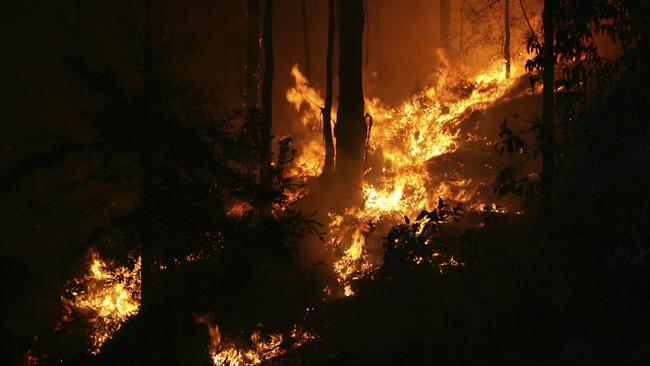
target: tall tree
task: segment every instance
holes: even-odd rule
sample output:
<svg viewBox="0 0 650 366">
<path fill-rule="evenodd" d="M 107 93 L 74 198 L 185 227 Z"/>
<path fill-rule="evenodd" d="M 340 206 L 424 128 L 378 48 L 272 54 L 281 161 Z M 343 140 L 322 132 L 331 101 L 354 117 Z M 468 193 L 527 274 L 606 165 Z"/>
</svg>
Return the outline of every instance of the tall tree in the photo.
<svg viewBox="0 0 650 366">
<path fill-rule="evenodd" d="M 302 31 L 303 33 L 304 59 L 305 65 L 304 63 L 305 73 L 306 77 L 311 80 L 310 54 L 309 31 L 309 27 L 308 14 L 306 0 L 300 0 L 301 2 Z"/>
<path fill-rule="evenodd" d="M 375 18 L 376 16 L 375 25 L 376 54 L 377 60 L 376 62 L 377 76 L 380 81 L 383 77 L 382 47 L 381 36 L 381 10 L 380 1 L 376 0 L 375 2 Z"/>
<path fill-rule="evenodd" d="M 245 67 L 246 75 L 245 104 L 248 108 L 253 108 L 257 106 L 258 91 L 259 59 L 260 37 L 260 0 L 247 0 L 247 58 Z"/>
<path fill-rule="evenodd" d="M 143 71 L 144 101 L 143 105 L 145 123 L 150 124 L 152 121 L 152 114 L 151 107 L 153 67 L 152 20 L 152 7 L 151 0 L 145 0 L 145 27 L 144 31 L 145 35 L 144 43 L 144 66 Z M 151 253 L 153 248 L 149 247 L 153 244 L 146 239 L 141 241 L 141 306 L 140 311 L 143 316 L 147 316 L 149 312 L 151 294 L 154 290 L 154 285 L 152 273 L 153 259 Z"/>
<path fill-rule="evenodd" d="M 541 129 L 540 133 L 541 141 L 542 161 L 542 166 L 540 186 L 541 191 L 540 202 L 540 221 L 545 224 L 550 214 L 551 198 L 553 177 L 554 161 L 554 124 L 553 120 L 554 116 L 554 68 L 555 64 L 554 45 L 554 0 L 545 0 L 543 14 L 544 40 L 543 51 L 543 73 L 542 77 L 543 85 L 543 112 Z"/>
<path fill-rule="evenodd" d="M 272 92 L 274 73 L 273 42 L 272 34 L 273 20 L 273 0 L 265 0 L 264 11 L 263 37 L 264 51 L 264 73 L 262 91 L 262 109 L 260 139 L 260 181 L 264 195 L 260 208 L 260 213 L 263 218 L 271 214 L 272 202 L 271 196 L 272 188 L 272 171 L 271 167 L 272 149 L 271 141 L 272 139 Z"/>
<path fill-rule="evenodd" d="M 510 31 L 510 0 L 505 0 L 504 21 L 504 43 L 503 54 L 505 65 L 505 75 L 508 80 L 511 75 L 511 66 L 510 43 L 511 34 Z"/>
<path fill-rule="evenodd" d="M 465 4 L 466 0 L 461 0 L 459 26 L 459 38 L 458 59 L 459 65 L 463 68 L 464 54 L 464 44 L 465 10 Z"/>
<path fill-rule="evenodd" d="M 339 60 L 339 100 L 338 119 L 335 127 L 336 145 L 336 174 L 342 186 L 346 188 L 346 193 L 353 193 L 350 198 L 355 199 L 360 198 L 361 172 L 367 134 L 367 128 L 364 119 L 364 105 L 362 79 L 362 48 L 364 21 L 363 0 L 346 0 L 339 3 L 339 45 L 340 49 Z"/>
<path fill-rule="evenodd" d="M 450 47 L 450 25 L 451 23 L 450 4 L 449 0 L 440 0 L 440 40 L 441 46 L 447 49 Z"/>
<path fill-rule="evenodd" d="M 329 177 L 333 171 L 334 167 L 334 146 L 331 121 L 333 82 L 333 63 L 334 43 L 335 21 L 335 0 L 329 0 L 328 30 L 326 68 L 326 89 L 325 104 L 323 110 L 323 135 L 325 147 L 325 161 L 322 176 Z"/>
</svg>

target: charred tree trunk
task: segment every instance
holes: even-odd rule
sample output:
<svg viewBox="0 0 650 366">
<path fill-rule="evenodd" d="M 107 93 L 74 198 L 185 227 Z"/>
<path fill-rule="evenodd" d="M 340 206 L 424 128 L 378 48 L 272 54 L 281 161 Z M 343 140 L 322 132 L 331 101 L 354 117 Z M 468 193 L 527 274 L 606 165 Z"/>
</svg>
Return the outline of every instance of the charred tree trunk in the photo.
<svg viewBox="0 0 650 366">
<path fill-rule="evenodd" d="M 450 45 L 450 17 L 451 19 L 450 10 L 450 4 L 449 0 L 440 0 L 440 40 L 441 46 L 445 48 L 445 49 L 449 49 Z"/>
<path fill-rule="evenodd" d="M 264 74 L 262 90 L 262 109 L 260 139 L 260 181 L 263 193 L 263 198 L 260 207 L 260 216 L 267 217 L 271 215 L 272 203 L 272 178 L 271 169 L 272 147 L 271 143 L 272 137 L 272 92 L 274 72 L 273 46 L 272 31 L 274 0 L 265 0 L 264 11 L 263 39 L 264 49 Z"/>
<path fill-rule="evenodd" d="M 334 6 L 335 0 L 329 0 L 328 31 L 326 69 L 326 89 L 325 104 L 323 110 L 323 134 L 325 149 L 325 161 L 322 176 L 327 177 L 331 176 L 334 168 L 334 155 L 335 155 L 332 131 L 332 121 L 331 112 L 332 108 L 333 78 L 333 63 L 334 43 L 335 21 L 335 8 Z"/>
<path fill-rule="evenodd" d="M 361 171 L 364 154 L 367 132 L 367 128 L 364 119 L 364 105 L 362 81 L 362 54 L 364 21 L 363 0 L 345 0 L 339 2 L 340 9 L 339 34 L 339 106 L 337 123 L 335 128 L 336 144 L 336 174 L 340 183 L 351 200 L 356 203 L 360 199 L 361 177 Z"/>
<path fill-rule="evenodd" d="M 554 0 L 545 0 L 543 14 L 544 39 L 543 54 L 543 113 L 541 131 L 541 145 L 543 164 L 542 162 L 541 183 L 540 210 L 539 214 L 541 223 L 546 224 L 550 214 L 554 161 L 554 123 L 553 119 L 554 115 L 554 104 L 553 93 L 555 56 L 554 55 L 554 26 L 553 22 L 554 10 Z"/>
<path fill-rule="evenodd" d="M 151 0 L 145 0 L 144 53 L 143 83 L 144 89 L 144 111 L 145 119 L 148 120 L 152 118 L 151 107 L 151 98 L 152 86 L 151 86 L 153 71 L 152 18 L 152 7 Z M 141 246 L 141 301 L 140 312 L 143 316 L 147 316 L 151 307 L 149 306 L 152 292 L 155 285 L 152 276 L 152 267 L 153 263 L 151 242 L 145 238 L 140 244 Z"/>
<path fill-rule="evenodd" d="M 383 70 L 382 49 L 382 45 L 381 38 L 382 40 L 381 31 L 381 12 L 380 1 L 378 0 L 375 3 L 376 21 L 375 32 L 377 60 L 377 76 L 380 82 L 383 77 Z"/>
<path fill-rule="evenodd" d="M 253 108 L 257 106 L 258 92 L 258 87 L 260 35 L 260 0 L 247 0 L 247 58 L 245 68 L 246 79 L 245 86 L 245 105 L 249 108 Z"/>
<path fill-rule="evenodd" d="M 510 31 L 510 0 L 505 0 L 504 23 L 504 48 L 503 52 L 505 65 L 505 73 L 506 79 L 510 79 L 511 73 L 511 66 L 510 43 L 511 34 Z"/>
<path fill-rule="evenodd" d="M 309 27 L 307 7 L 306 0 L 301 0 L 301 9 L 302 25 L 304 52 L 304 59 L 305 75 L 311 82 L 310 52 L 309 37 Z"/>
<path fill-rule="evenodd" d="M 459 26 L 460 27 L 459 32 L 459 40 L 458 57 L 459 65 L 463 68 L 464 56 L 464 38 L 465 4 L 465 0 L 461 0 Z M 464 70 L 464 68 L 460 70 Z"/>
</svg>

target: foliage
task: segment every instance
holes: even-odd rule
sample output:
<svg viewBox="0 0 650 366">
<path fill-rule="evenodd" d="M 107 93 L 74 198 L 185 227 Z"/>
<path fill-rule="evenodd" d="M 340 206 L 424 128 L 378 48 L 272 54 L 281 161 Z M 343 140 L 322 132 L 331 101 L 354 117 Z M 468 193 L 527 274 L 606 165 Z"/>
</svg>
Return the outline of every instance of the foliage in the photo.
<svg viewBox="0 0 650 366">
<path fill-rule="evenodd" d="M 463 211 L 461 206 L 451 207 L 440 198 L 438 202 L 438 207 L 432 211 L 423 210 L 412 223 L 409 218 L 405 216 L 405 224 L 393 227 L 387 235 L 384 241 L 384 254 L 382 271 L 391 272 L 406 272 L 411 271 L 420 264 L 430 264 L 439 265 L 448 262 L 453 256 L 452 248 L 439 240 L 439 234 L 444 224 L 459 218 Z"/>
<path fill-rule="evenodd" d="M 522 135 L 538 128 L 537 124 L 532 127 L 529 131 L 514 131 L 508 124 L 505 118 L 500 127 L 499 136 L 501 140 L 495 144 L 495 149 L 502 157 L 505 151 L 510 156 L 515 158 L 514 163 L 500 170 L 497 177 L 497 183 L 493 191 L 502 197 L 508 194 L 515 194 L 524 198 L 524 207 L 528 206 L 539 190 L 539 180 L 533 173 L 521 177 L 521 173 L 527 163 L 537 155 L 537 151 L 533 154 L 528 153 L 531 149 L 530 145 L 525 141 Z"/>
<path fill-rule="evenodd" d="M 621 1 L 596 1 L 585 7 L 583 2 L 572 0 L 557 1 L 553 16 L 555 25 L 554 60 L 555 65 L 554 102 L 557 109 L 555 135 L 555 159 L 563 166 L 567 165 L 567 159 L 573 154 L 577 154 L 576 149 L 587 132 L 608 128 L 602 119 L 593 113 L 619 88 L 627 82 L 621 77 L 629 71 L 637 70 L 640 63 L 644 62 L 643 54 L 645 30 L 641 24 L 647 24 L 647 4 Z M 541 121 L 534 121 L 527 131 L 515 131 L 503 121 L 500 131 L 501 140 L 495 147 L 502 154 L 506 151 L 516 159 L 514 163 L 508 166 L 499 173 L 495 192 L 501 195 L 512 193 L 525 197 L 525 204 L 529 204 L 538 190 L 538 181 L 529 172 L 541 150 L 540 133 Z M 532 88 L 542 82 L 541 77 L 545 62 L 543 58 L 545 45 L 532 33 L 528 39 L 527 50 L 534 56 L 526 62 L 526 69 L 529 73 Z M 596 39 L 604 36 L 620 51 L 615 59 L 608 59 L 602 56 Z"/>
<path fill-rule="evenodd" d="M 78 248 L 82 258 L 89 246 L 96 246 L 103 256 L 119 262 L 135 252 L 144 254 L 145 247 L 150 260 L 149 264 L 157 286 L 145 296 L 156 304 L 154 318 L 136 319 L 137 327 L 127 327 L 121 340 L 115 340 L 102 357 L 122 357 L 125 353 L 135 353 L 132 342 L 150 331 L 161 335 L 139 343 L 136 348 L 145 355 L 155 349 L 159 356 L 172 349 L 160 345 L 171 344 L 168 334 L 176 334 L 181 341 L 196 341 L 191 311 L 196 311 L 259 312 L 260 303 L 248 297 L 250 286 L 278 289 L 265 279 L 272 266 L 292 270 L 296 240 L 309 233 L 317 233 L 315 221 L 290 207 L 289 191 L 297 187 L 284 173 L 296 154 L 289 138 L 279 141 L 279 153 L 271 172 L 273 180 L 272 191 L 264 190 L 259 183 L 260 111 L 256 109 L 224 111 L 214 93 L 201 90 L 192 83 L 180 79 L 175 71 L 181 47 L 173 38 L 156 50 L 148 89 L 140 78 L 133 76 L 142 74 L 141 60 L 144 48 L 140 34 L 131 32 L 127 38 L 131 39 L 127 62 L 132 68 L 95 71 L 76 59 L 68 59 L 70 69 L 92 94 L 92 100 L 81 113 L 95 134 L 90 141 L 66 141 L 48 152 L 28 158 L 16 165 L 0 182 L 0 187 L 5 188 L 32 173 L 45 168 L 56 169 L 72 159 L 86 161 L 89 168 L 81 180 L 65 184 L 68 191 L 79 191 L 95 184 L 112 187 L 108 192 L 97 192 L 98 211 L 122 194 L 128 193 L 135 197 L 128 207 L 97 226 Z M 81 356 L 60 345 L 65 340 L 55 336 L 43 341 L 45 352 L 52 352 L 51 359 L 59 357 L 67 361 Z M 277 209 L 274 217 L 260 218 L 253 209 L 258 202 L 273 201 Z M 231 302 L 222 300 L 224 288 L 228 291 Z M 236 204 L 248 208 L 233 214 Z M 74 328 L 57 334 L 77 334 Z M 132 362 L 144 362 L 141 356 L 133 357 Z M 176 354 L 177 362 L 184 363 L 182 354 Z M 197 261 L 206 262 L 203 266 L 192 265 Z M 212 266 L 221 266 L 218 275 Z M 174 58 L 168 54 L 173 48 Z"/>
</svg>

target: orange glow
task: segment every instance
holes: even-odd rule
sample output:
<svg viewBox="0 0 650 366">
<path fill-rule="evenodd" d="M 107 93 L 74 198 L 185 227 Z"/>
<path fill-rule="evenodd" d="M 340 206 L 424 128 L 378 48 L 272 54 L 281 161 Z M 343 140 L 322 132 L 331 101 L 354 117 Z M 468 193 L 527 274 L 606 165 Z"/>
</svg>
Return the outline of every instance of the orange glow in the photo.
<svg viewBox="0 0 650 366">
<path fill-rule="evenodd" d="M 62 297 L 65 313 L 63 321 L 68 321 L 75 314 L 82 314 L 88 322 L 91 329 L 90 338 L 90 352 L 94 354 L 99 353 L 103 344 L 113 336 L 129 318 L 139 313 L 141 281 L 140 272 L 141 265 L 140 258 L 134 259 L 131 266 L 121 266 L 112 264 L 102 259 L 95 250 L 91 250 L 89 257 L 89 267 L 87 273 L 81 277 L 73 280 L 71 284 Z"/>
<path fill-rule="evenodd" d="M 265 361 L 283 354 L 287 351 L 285 348 L 281 347 L 285 341 L 284 335 L 279 333 L 264 336 L 259 329 L 254 330 L 250 336 L 250 340 L 253 347 L 239 347 L 231 343 L 225 342 L 219 330 L 218 325 L 214 323 L 211 315 L 202 315 L 195 318 L 196 322 L 207 326 L 210 339 L 209 348 L 208 350 L 214 366 L 241 366 L 258 365 Z M 295 324 L 289 336 L 293 347 L 298 347 L 316 338 L 316 337 L 308 332 L 302 331 Z"/>
<path fill-rule="evenodd" d="M 448 68 L 442 68 L 432 75 L 434 81 L 427 87 L 396 106 L 391 106 L 376 98 L 365 98 L 366 111 L 373 119 L 368 155 L 381 157 L 380 165 L 367 166 L 363 186 L 364 202 L 362 206 L 351 208 L 340 214 L 330 214 L 328 245 L 341 254 L 333 266 L 345 297 L 355 294 L 349 282 L 368 274 L 374 266 L 366 254 L 366 235 L 360 226 L 397 217 L 417 215 L 421 210 L 434 208 L 439 197 L 452 202 L 462 202 L 471 209 L 480 210 L 486 204 L 476 200 L 479 188 L 488 183 L 460 175 L 454 180 L 442 180 L 429 170 L 428 163 L 435 158 L 458 150 L 461 141 L 485 141 L 490 144 L 486 138 L 461 133 L 460 125 L 472 112 L 489 108 L 508 93 L 524 73 L 523 62 L 512 62 L 511 79 L 506 79 L 502 60 L 495 60 L 491 66 L 471 77 L 462 80 L 458 75 L 453 75 Z M 298 153 L 297 166 L 310 166 L 309 173 L 296 168 L 294 173 L 305 177 L 314 175 L 322 169 L 324 150 L 320 131 L 316 128 L 320 107 L 324 104 L 319 91 L 311 88 L 308 81 L 295 66 L 291 71 L 296 83 L 287 93 L 287 99 L 299 113 L 301 124 L 310 138 Z M 473 87 L 467 92 L 459 93 L 454 90 L 462 82 Z"/>
</svg>

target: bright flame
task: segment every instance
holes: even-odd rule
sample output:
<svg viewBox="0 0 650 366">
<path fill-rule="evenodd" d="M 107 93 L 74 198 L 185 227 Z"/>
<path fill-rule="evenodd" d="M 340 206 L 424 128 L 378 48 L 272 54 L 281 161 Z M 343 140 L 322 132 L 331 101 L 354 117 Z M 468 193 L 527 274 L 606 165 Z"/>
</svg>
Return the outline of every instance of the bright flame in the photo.
<svg viewBox="0 0 650 366">
<path fill-rule="evenodd" d="M 282 347 L 285 340 L 283 334 L 278 333 L 269 335 L 265 337 L 258 328 L 253 331 L 249 339 L 254 347 L 239 347 L 231 343 L 224 342 L 221 334 L 218 325 L 214 323 L 211 315 L 199 316 L 195 318 L 196 322 L 207 326 L 210 339 L 209 348 L 208 350 L 212 361 L 215 366 L 241 366 L 258 365 L 265 361 L 286 353 L 287 349 Z M 306 331 L 304 331 L 295 325 L 294 326 L 289 336 L 292 347 L 299 347 L 317 337 Z"/>
<path fill-rule="evenodd" d="M 301 73 L 297 64 L 291 68 L 291 74 L 295 81 L 295 85 L 288 90 L 286 94 L 286 98 L 300 115 L 301 124 L 305 130 L 305 136 L 302 136 L 303 141 L 298 144 L 298 155 L 294 162 L 294 167 L 290 170 L 289 175 L 295 177 L 309 178 L 319 176 L 323 169 L 325 152 L 323 143 L 322 130 L 322 110 L 325 104 L 324 100 L 321 96 L 319 91 L 311 87 L 308 79 Z M 336 110 L 333 106 L 331 113 L 332 120 L 336 120 Z M 332 135 L 333 133 L 333 123 L 332 126 Z"/>
<path fill-rule="evenodd" d="M 64 321 L 68 321 L 76 314 L 81 314 L 87 319 L 91 328 L 90 341 L 90 351 L 94 354 L 99 353 L 103 344 L 108 340 L 119 330 L 126 320 L 138 313 L 140 306 L 140 300 L 141 278 L 140 274 L 141 262 L 139 257 L 133 261 L 132 266 L 120 266 L 109 263 L 102 259 L 96 251 L 91 250 L 88 270 L 86 274 L 79 278 L 73 280 L 70 287 L 61 298 L 65 310 Z"/>
<path fill-rule="evenodd" d="M 480 208 L 484 204 L 477 201 L 479 189 L 486 184 L 461 175 L 456 178 L 443 180 L 432 173 L 429 164 L 433 159 L 456 151 L 462 141 L 478 141 L 491 144 L 486 138 L 477 137 L 461 130 L 461 124 L 472 112 L 489 108 L 511 91 L 524 71 L 520 65 L 524 62 L 512 62 L 511 79 L 506 79 L 502 60 L 496 60 L 487 70 L 470 78 L 462 79 L 445 67 L 438 70 L 429 86 L 397 106 L 390 106 L 375 98 L 365 99 L 366 112 L 372 116 L 373 121 L 363 186 L 364 202 L 362 208 L 351 208 L 341 214 L 330 214 L 328 243 L 342 253 L 333 266 L 345 296 L 354 294 L 349 282 L 369 272 L 373 266 L 365 254 L 365 236 L 359 226 L 391 218 L 417 215 L 421 210 L 435 207 L 439 196 L 448 201 L 464 202 L 470 208 Z M 299 152 L 298 166 L 309 166 L 311 173 L 322 169 L 324 150 L 320 132 L 315 127 L 323 101 L 318 91 L 310 87 L 309 82 L 294 65 L 291 73 L 297 82 L 287 93 L 287 99 L 300 114 L 301 123 L 312 136 Z M 314 176 L 308 173 L 302 173 L 306 176 Z M 296 167 L 296 174 L 301 174 Z"/>
</svg>

